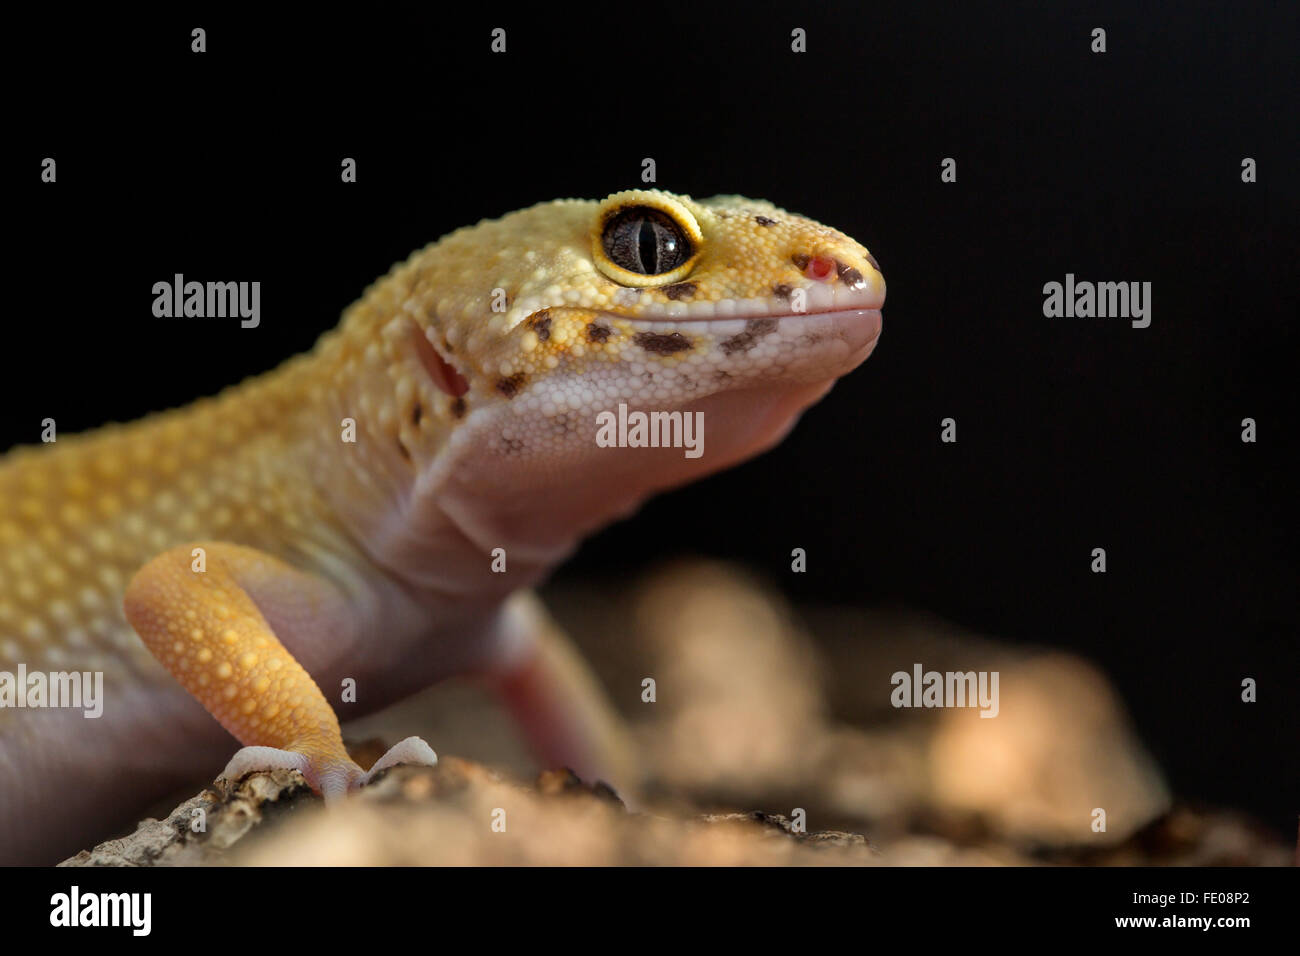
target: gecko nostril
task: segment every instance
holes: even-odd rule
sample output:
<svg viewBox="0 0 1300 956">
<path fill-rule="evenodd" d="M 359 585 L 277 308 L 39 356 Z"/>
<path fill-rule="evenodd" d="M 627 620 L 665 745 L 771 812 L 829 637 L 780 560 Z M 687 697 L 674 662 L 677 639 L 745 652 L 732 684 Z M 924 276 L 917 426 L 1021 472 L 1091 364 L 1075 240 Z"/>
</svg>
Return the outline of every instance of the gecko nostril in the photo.
<svg viewBox="0 0 1300 956">
<path fill-rule="evenodd" d="M 804 273 L 807 278 L 819 281 L 827 281 L 836 271 L 836 263 L 832 258 L 824 256 L 816 256 L 809 259 L 804 269 Z"/>
</svg>

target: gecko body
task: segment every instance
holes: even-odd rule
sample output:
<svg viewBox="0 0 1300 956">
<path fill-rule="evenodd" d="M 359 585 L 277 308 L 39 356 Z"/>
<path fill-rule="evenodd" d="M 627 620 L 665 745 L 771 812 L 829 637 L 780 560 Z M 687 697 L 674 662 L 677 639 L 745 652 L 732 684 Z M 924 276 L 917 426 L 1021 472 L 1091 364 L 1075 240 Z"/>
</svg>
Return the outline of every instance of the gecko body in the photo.
<svg viewBox="0 0 1300 956">
<path fill-rule="evenodd" d="M 545 761 L 630 784 L 608 710 L 594 682 L 529 592 L 586 534 L 634 510 L 647 496 L 748 458 L 778 442 L 801 412 L 870 353 L 880 332 L 885 283 L 869 251 L 841 232 L 759 201 L 730 196 L 701 200 L 637 189 L 596 201 L 560 200 L 460 229 L 414 255 L 369 288 L 313 350 L 266 374 L 183 408 L 10 453 L 0 460 L 0 670 L 103 672 L 103 716 L 87 720 L 79 709 L 0 707 L 0 862 L 50 862 L 94 839 L 109 822 L 221 765 L 235 736 L 243 745 L 222 776 L 275 767 L 298 768 L 327 799 L 337 798 L 392 762 L 435 760 L 425 743 L 409 737 L 368 773 L 350 761 L 339 737 L 339 687 L 349 678 L 358 690 L 347 717 L 377 709 L 449 675 L 482 674 L 496 687 Z M 600 415 L 622 411 L 702 413 L 704 453 L 693 458 L 672 447 L 610 447 L 596 440 Z"/>
</svg>

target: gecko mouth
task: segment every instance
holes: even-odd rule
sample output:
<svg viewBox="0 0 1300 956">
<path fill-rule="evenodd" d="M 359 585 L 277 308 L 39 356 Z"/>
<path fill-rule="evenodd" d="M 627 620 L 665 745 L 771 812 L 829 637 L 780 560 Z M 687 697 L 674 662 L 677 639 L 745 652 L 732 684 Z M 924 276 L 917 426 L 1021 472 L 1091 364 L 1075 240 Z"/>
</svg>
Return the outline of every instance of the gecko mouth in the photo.
<svg viewBox="0 0 1300 956">
<path fill-rule="evenodd" d="M 878 286 L 861 289 L 815 284 L 804 288 L 802 298 L 792 293 L 778 297 L 683 303 L 650 303 L 637 316 L 624 316 L 655 350 L 684 349 L 688 340 L 701 335 L 718 343 L 725 355 L 748 350 L 761 339 L 770 338 L 803 348 L 835 340 L 863 358 L 873 349 L 882 329 L 883 281 Z"/>
<path fill-rule="evenodd" d="M 688 322 L 719 319 L 736 319 L 749 320 L 769 317 L 778 319 L 845 312 L 879 312 L 884 305 L 885 291 L 882 280 L 860 289 L 816 283 L 781 290 L 781 294 L 775 296 L 711 301 L 648 302 L 640 311 L 629 317 L 645 321 L 665 321 Z"/>
<path fill-rule="evenodd" d="M 670 319 L 625 319 L 633 336 L 632 341 L 647 352 L 669 359 L 696 355 L 733 369 L 742 365 L 793 367 L 824 370 L 852 367 L 866 358 L 874 349 L 882 330 L 882 314 L 879 308 L 844 308 L 804 312 L 767 313 L 759 315 L 736 315 L 726 318 Z"/>
</svg>

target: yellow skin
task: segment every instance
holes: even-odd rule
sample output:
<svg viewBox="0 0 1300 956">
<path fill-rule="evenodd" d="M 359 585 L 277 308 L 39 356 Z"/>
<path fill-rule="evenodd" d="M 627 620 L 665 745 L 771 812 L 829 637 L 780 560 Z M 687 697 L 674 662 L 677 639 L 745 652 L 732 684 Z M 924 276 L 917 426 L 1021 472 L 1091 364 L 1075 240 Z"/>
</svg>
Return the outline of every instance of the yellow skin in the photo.
<svg viewBox="0 0 1300 956">
<path fill-rule="evenodd" d="M 648 495 L 751 456 L 779 441 L 803 410 L 869 354 L 879 333 L 884 281 L 866 249 L 840 232 L 762 202 L 731 196 L 698 201 L 657 191 L 628 191 L 600 201 L 557 200 L 457 231 L 412 256 L 371 287 L 311 352 L 212 398 L 142 420 L 11 452 L 0 463 L 0 671 L 103 671 L 104 717 L 90 721 L 69 710 L 0 710 L 0 862 L 49 860 L 80 846 L 106 824 L 106 805 L 122 814 L 214 765 L 227 744 L 195 700 L 244 745 L 223 776 L 281 765 L 301 769 L 314 788 L 333 798 L 369 779 L 343 749 L 336 707 L 358 717 L 452 673 L 489 675 L 548 761 L 632 785 L 608 711 L 588 675 L 527 591 L 588 533 L 633 509 Z M 596 444 L 597 415 L 623 404 L 632 410 L 704 412 L 705 454 L 692 460 L 678 448 L 608 448 Z M 424 742 L 408 737 L 376 766 L 436 759 Z M 355 681 L 357 704 L 342 703 L 343 681 Z"/>
</svg>

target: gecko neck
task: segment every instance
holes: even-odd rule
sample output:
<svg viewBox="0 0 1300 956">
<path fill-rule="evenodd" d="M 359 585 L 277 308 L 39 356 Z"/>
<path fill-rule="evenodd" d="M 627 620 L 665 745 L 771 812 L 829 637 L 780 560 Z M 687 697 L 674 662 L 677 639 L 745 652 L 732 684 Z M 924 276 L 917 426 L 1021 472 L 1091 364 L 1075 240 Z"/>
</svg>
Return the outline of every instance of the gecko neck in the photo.
<svg viewBox="0 0 1300 956">
<path fill-rule="evenodd" d="M 434 387 L 411 342 L 421 332 L 412 319 L 373 308 L 370 296 L 351 308 L 339 328 L 323 337 L 311 353 L 272 374 L 297 377 L 297 388 L 308 398 L 293 415 L 291 429 L 296 459 L 302 463 L 304 479 L 318 488 L 331 513 L 371 561 L 418 598 L 439 608 L 493 605 L 516 589 L 536 583 L 564 553 L 526 554 L 507 541 L 482 535 L 465 514 L 446 508 L 442 488 L 456 473 L 456 461 L 473 448 L 474 422 L 457 420 L 450 398 Z"/>
</svg>

